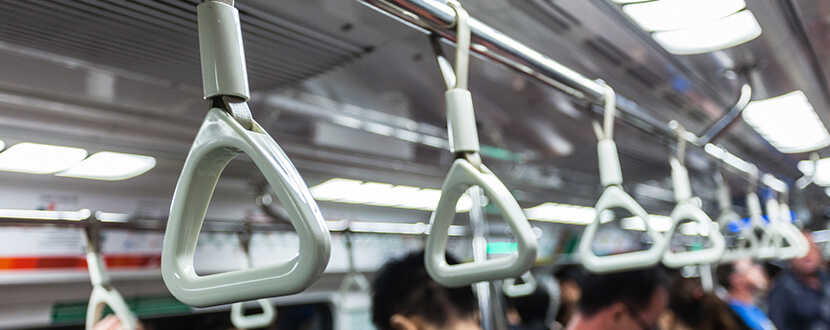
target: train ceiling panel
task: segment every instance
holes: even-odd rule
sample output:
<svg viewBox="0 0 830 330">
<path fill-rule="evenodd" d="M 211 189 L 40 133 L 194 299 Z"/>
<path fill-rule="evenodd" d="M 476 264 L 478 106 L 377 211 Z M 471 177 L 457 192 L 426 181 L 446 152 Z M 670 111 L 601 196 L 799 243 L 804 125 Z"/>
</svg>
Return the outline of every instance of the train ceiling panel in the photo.
<svg viewBox="0 0 830 330">
<path fill-rule="evenodd" d="M 103 66 L 144 74 L 200 87 L 201 81 L 196 11 L 197 1 L 159 0 L 136 0 L 132 1 L 62 1 L 30 2 L 0 1 L 0 41 L 51 53 L 80 59 Z M 253 90 L 269 89 L 294 84 L 342 65 L 363 55 L 367 49 L 336 39 L 241 4 L 237 6 L 240 12 L 250 83 Z"/>
</svg>

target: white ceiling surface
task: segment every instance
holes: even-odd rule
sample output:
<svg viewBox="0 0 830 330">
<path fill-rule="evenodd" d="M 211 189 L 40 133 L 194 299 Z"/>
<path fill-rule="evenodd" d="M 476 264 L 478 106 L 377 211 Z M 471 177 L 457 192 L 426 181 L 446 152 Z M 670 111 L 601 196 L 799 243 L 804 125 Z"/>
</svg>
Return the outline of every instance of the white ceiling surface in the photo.
<svg viewBox="0 0 830 330">
<path fill-rule="evenodd" d="M 195 1 L 151 0 L 119 1 L 57 1 L 45 7 L 0 0 L 0 31 L 14 31 L 0 34 L 0 138 L 9 144 L 24 141 L 82 147 L 92 152 L 102 150 L 147 154 L 160 159 L 157 168 L 138 178 L 117 182 L 87 183 L 83 180 L 0 173 L 0 182 L 21 189 L 30 183 L 118 191 L 133 189 L 169 198 L 189 146 L 207 109 L 199 84 L 197 36 L 195 32 Z M 250 105 L 255 118 L 273 135 L 312 185 L 333 176 L 437 188 L 452 156 L 447 151 L 335 125 L 319 113 L 349 113 L 348 109 L 319 109 L 318 114 L 274 107 L 268 98 L 291 99 L 301 95 L 317 95 L 341 105 L 354 105 L 385 115 L 380 122 L 406 119 L 415 124 L 407 128 L 422 132 L 444 127 L 443 85 L 426 36 L 355 1 L 331 0 L 289 1 L 239 0 L 253 95 Z M 596 1 L 566 0 L 551 2 L 579 21 L 563 31 L 545 24 L 513 0 L 464 1 L 472 15 L 591 78 L 604 78 L 622 94 L 648 109 L 650 115 L 662 121 L 676 119 L 697 133 L 710 124 L 737 98 L 737 81 L 723 78 L 711 56 L 672 59 L 652 48 Z M 595 142 L 587 114 L 580 103 L 495 63 L 472 61 L 471 84 L 482 143 L 525 154 L 528 164 L 485 158 L 510 187 L 528 190 L 528 205 L 571 190 L 567 182 L 584 185 L 574 199 L 592 200 L 597 192 Z M 663 142 L 622 124 L 617 124 L 624 171 L 627 182 L 663 181 L 669 174 Z M 744 124 L 737 124 L 723 142 L 739 154 L 786 178 L 795 179 L 795 157 L 768 153 L 772 149 Z M 232 181 L 261 180 L 254 165 L 245 161 L 235 161 L 224 174 Z M 92 15 L 88 20 L 107 24 L 74 27 L 59 16 L 68 12 Z M 626 50 L 616 62 L 607 57 L 615 48 Z M 682 92 L 672 86 L 679 78 L 689 84 Z M 279 60 L 300 48 L 299 58 Z M 605 55 L 590 50 L 605 47 Z"/>
</svg>

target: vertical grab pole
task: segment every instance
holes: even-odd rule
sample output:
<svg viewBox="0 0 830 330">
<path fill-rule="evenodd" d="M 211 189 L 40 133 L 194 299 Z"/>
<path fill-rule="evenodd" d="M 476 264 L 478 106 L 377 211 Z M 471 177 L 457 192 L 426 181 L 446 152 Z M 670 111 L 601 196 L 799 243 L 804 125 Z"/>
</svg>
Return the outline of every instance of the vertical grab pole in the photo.
<svg viewBox="0 0 830 330">
<path fill-rule="evenodd" d="M 484 213 L 482 211 L 483 206 L 481 202 L 482 193 L 479 187 L 473 186 L 468 190 L 468 194 L 472 201 L 472 207 L 469 214 L 470 218 L 470 226 L 472 234 L 472 245 L 474 262 L 482 262 L 487 260 L 486 250 L 487 240 L 486 242 L 485 231 L 486 221 Z M 477 294 L 479 306 L 479 310 L 481 314 L 481 324 L 483 330 L 491 330 L 495 329 L 493 324 L 494 322 L 491 301 L 493 297 L 489 281 L 475 283 L 474 286 Z"/>
</svg>

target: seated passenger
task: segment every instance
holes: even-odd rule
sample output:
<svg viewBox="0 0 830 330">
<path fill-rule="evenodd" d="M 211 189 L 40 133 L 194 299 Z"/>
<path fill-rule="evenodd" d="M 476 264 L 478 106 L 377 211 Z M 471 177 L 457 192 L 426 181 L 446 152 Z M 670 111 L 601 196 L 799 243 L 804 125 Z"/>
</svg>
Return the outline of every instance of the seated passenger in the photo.
<svg viewBox="0 0 830 330">
<path fill-rule="evenodd" d="M 426 272 L 424 261 L 424 251 L 412 253 L 400 259 L 389 261 L 380 269 L 373 283 L 372 305 L 372 320 L 378 330 L 480 330 L 477 301 L 470 286 L 455 288 L 447 288 L 433 281 Z M 453 258 L 447 255 L 448 263 L 453 264 L 458 262 Z"/>
<path fill-rule="evenodd" d="M 718 266 L 716 273 L 718 282 L 728 293 L 727 301 L 729 305 L 742 319 L 751 329 L 758 330 L 766 330 L 775 329 L 775 327 L 767 315 L 757 305 L 757 298 L 767 290 L 768 286 L 768 281 L 760 265 L 754 263 L 749 259 L 741 259 L 731 263 L 723 264 Z"/>
<path fill-rule="evenodd" d="M 608 274 L 587 274 L 581 282 L 582 295 L 576 313 L 571 320 L 567 329 L 576 330 L 590 329 L 595 330 L 643 330 L 655 328 L 659 318 L 666 307 L 668 302 L 664 271 L 661 267 L 649 269 Z"/>
</svg>

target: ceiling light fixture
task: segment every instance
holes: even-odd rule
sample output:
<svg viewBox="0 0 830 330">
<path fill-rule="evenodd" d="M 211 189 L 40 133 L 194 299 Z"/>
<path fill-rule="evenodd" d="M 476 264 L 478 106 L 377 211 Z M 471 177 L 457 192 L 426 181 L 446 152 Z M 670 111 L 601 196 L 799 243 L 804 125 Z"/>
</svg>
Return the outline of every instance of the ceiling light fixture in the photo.
<svg viewBox="0 0 830 330">
<path fill-rule="evenodd" d="M 744 0 L 662 0 L 626 5 L 622 7 L 623 12 L 627 15 L 644 30 L 651 32 L 656 31 L 665 31 L 683 29 L 715 21 L 733 14 L 745 8 L 746 4 Z"/>
<path fill-rule="evenodd" d="M 743 119 L 778 150 L 784 153 L 800 153 L 819 149 L 830 145 L 830 135 L 816 113 L 813 107 L 803 92 L 799 90 L 780 96 L 764 100 L 750 102 L 743 112 Z"/>
<path fill-rule="evenodd" d="M 652 37 L 671 54 L 686 55 L 706 53 L 736 46 L 754 39 L 758 37 L 762 31 L 760 26 L 752 13 L 746 9 L 734 14 L 718 20 L 682 29 L 676 30 L 653 32 Z"/>
<path fill-rule="evenodd" d="M 436 208 L 441 195 L 441 190 L 401 185 L 394 185 L 385 183 L 371 182 L 339 178 L 334 178 L 310 188 L 312 195 L 316 200 L 322 201 L 399 208 L 430 211 Z M 467 195 L 463 195 L 459 200 L 456 208 L 457 212 L 469 212 L 472 207 L 472 201 Z"/>
<path fill-rule="evenodd" d="M 807 176 L 812 176 L 811 181 L 817 185 L 825 187 L 830 186 L 830 158 L 825 158 L 817 161 L 814 166 L 813 161 L 805 160 L 799 162 L 797 167 Z"/>
<path fill-rule="evenodd" d="M 4 151 L 0 152 L 0 170 L 5 171 L 38 174 L 52 174 L 66 169 L 76 164 L 86 158 L 87 154 L 86 150 L 79 148 L 66 147 L 32 143 L 19 143 L 10 147 Z"/>
<path fill-rule="evenodd" d="M 157 161 L 154 157 L 130 154 L 111 152 L 98 152 L 86 159 L 66 170 L 56 174 L 57 176 L 112 181 L 124 180 L 135 177 L 144 173 L 155 167 Z"/>
</svg>

